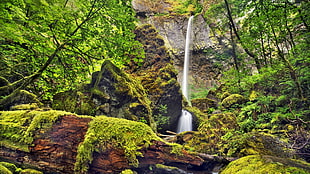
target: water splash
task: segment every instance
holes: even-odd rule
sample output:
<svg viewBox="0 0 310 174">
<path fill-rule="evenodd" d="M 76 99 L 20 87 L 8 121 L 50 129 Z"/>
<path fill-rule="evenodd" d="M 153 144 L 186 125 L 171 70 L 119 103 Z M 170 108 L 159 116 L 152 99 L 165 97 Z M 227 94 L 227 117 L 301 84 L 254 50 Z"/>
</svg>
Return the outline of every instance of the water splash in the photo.
<svg viewBox="0 0 310 174">
<path fill-rule="evenodd" d="M 180 118 L 179 119 L 177 131 L 177 133 L 180 133 L 186 131 L 191 131 L 192 129 L 192 114 L 189 112 L 185 110 L 182 110 L 182 114 Z"/>
</svg>

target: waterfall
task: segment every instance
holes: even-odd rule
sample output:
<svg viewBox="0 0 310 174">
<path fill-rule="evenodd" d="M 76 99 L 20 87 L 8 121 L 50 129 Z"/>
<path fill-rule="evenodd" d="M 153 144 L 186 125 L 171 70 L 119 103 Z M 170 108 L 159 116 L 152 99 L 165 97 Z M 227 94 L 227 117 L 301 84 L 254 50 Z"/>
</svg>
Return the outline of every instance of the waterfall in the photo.
<svg viewBox="0 0 310 174">
<path fill-rule="evenodd" d="M 188 84 L 188 79 L 189 67 L 190 53 L 191 35 L 192 21 L 194 16 L 191 16 L 188 21 L 187 31 L 186 36 L 185 50 L 184 63 L 183 71 L 182 88 L 182 92 L 185 97 L 187 101 L 189 101 Z"/>
<path fill-rule="evenodd" d="M 191 131 L 192 129 L 192 114 L 189 112 L 185 110 L 182 110 L 182 113 L 180 118 L 179 119 L 177 131 L 177 133 L 180 133 L 186 131 Z"/>
<path fill-rule="evenodd" d="M 187 31 L 186 36 L 185 50 L 184 63 L 183 71 L 182 88 L 182 92 L 186 99 L 189 103 L 191 106 L 188 90 L 188 75 L 189 71 L 190 53 L 190 45 L 191 43 L 192 23 L 194 16 L 191 16 L 188 21 Z M 185 110 L 182 110 L 182 113 L 180 118 L 179 119 L 177 131 L 178 133 L 186 131 L 191 131 L 192 129 L 192 114 L 189 112 Z"/>
</svg>

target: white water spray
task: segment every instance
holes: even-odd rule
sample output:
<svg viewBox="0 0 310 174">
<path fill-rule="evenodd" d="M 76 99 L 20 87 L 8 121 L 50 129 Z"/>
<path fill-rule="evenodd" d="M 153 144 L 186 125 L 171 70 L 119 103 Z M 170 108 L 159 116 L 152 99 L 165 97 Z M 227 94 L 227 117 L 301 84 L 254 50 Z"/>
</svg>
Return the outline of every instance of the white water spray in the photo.
<svg viewBox="0 0 310 174">
<path fill-rule="evenodd" d="M 191 131 L 192 129 L 192 117 L 191 113 L 185 110 L 182 110 L 182 114 L 180 118 L 179 119 L 178 127 L 177 132 L 180 133 L 186 131 Z"/>
<path fill-rule="evenodd" d="M 193 17 L 195 16 L 191 16 L 188 21 L 187 31 L 186 36 L 185 50 L 184 63 L 183 71 L 182 88 L 182 92 L 185 97 L 187 101 L 189 101 L 188 84 L 189 65 L 190 56 L 190 52 L 191 36 L 191 32 Z"/>
<path fill-rule="evenodd" d="M 188 87 L 188 76 L 189 72 L 190 52 L 190 47 L 191 41 L 192 23 L 194 16 L 191 16 L 188 21 L 187 31 L 186 36 L 185 51 L 184 64 L 183 71 L 182 88 L 182 92 L 186 99 L 189 103 L 191 105 L 189 98 Z M 177 131 L 178 133 L 186 131 L 191 131 L 192 129 L 192 117 L 191 113 L 185 110 L 182 110 L 182 114 L 180 118 L 179 119 Z"/>
</svg>

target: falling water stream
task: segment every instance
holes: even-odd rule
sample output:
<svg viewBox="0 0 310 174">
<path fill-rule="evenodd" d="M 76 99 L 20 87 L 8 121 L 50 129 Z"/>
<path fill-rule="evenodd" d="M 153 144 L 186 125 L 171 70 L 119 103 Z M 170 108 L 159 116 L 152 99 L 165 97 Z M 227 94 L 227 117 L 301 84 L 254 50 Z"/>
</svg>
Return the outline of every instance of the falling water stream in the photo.
<svg viewBox="0 0 310 174">
<path fill-rule="evenodd" d="M 190 53 L 190 45 L 192 41 L 191 35 L 192 31 L 192 23 L 194 16 L 191 16 L 188 21 L 187 31 L 186 36 L 185 50 L 184 63 L 183 71 L 182 88 L 182 92 L 186 99 L 189 103 L 191 105 L 190 103 L 188 89 L 188 75 L 189 71 Z M 182 114 L 180 118 L 179 119 L 177 131 L 178 133 L 186 131 L 191 131 L 192 129 L 192 114 L 189 112 L 185 110 L 182 110 Z"/>
</svg>

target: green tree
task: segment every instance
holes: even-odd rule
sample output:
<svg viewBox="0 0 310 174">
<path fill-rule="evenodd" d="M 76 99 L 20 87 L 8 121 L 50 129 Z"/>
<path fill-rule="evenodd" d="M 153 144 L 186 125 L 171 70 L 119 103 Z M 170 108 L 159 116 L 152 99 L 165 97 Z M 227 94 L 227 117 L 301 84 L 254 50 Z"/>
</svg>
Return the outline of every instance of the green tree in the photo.
<svg viewBox="0 0 310 174">
<path fill-rule="evenodd" d="M 224 37 L 229 38 L 231 44 L 235 54 L 233 56 L 238 77 L 243 78 L 240 74 L 251 75 L 251 69 L 254 65 L 259 71 L 259 73 L 267 73 L 268 66 L 283 73 L 276 78 L 273 83 L 283 85 L 278 88 L 277 92 L 284 92 L 293 97 L 297 97 L 303 100 L 308 95 L 309 87 L 309 74 L 305 73 L 310 69 L 306 65 L 309 65 L 309 51 L 307 48 L 309 44 L 309 18 L 306 14 L 310 7 L 310 3 L 307 1 L 292 2 L 287 0 L 271 1 L 256 0 L 251 1 L 237 0 L 226 0 L 222 1 L 218 1 L 207 11 L 206 15 L 209 21 L 216 24 L 211 26 L 220 27 L 221 33 Z M 235 84 L 244 80 L 239 80 Z"/>
<path fill-rule="evenodd" d="M 93 71 L 94 67 L 104 59 L 110 59 L 116 64 L 120 66 L 128 61 L 133 57 L 142 58 L 144 54 L 138 42 L 134 40 L 134 35 L 132 31 L 135 26 L 135 15 L 129 0 L 113 0 L 109 1 L 97 0 L 4 0 L 0 2 L 0 62 L 1 66 L 0 89 L 1 103 L 7 102 L 12 94 L 22 89 L 29 89 L 44 98 L 49 98 L 52 94 L 72 88 L 77 84 L 86 80 L 87 74 Z"/>
</svg>

